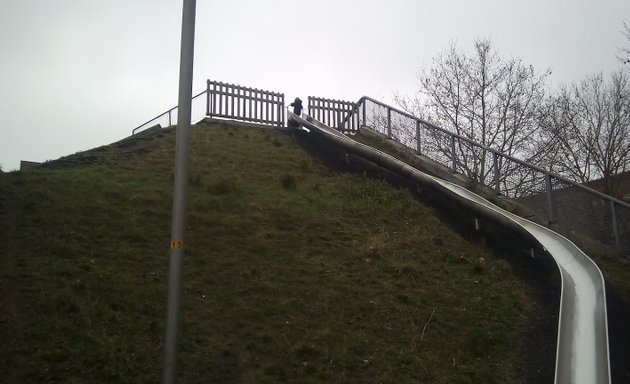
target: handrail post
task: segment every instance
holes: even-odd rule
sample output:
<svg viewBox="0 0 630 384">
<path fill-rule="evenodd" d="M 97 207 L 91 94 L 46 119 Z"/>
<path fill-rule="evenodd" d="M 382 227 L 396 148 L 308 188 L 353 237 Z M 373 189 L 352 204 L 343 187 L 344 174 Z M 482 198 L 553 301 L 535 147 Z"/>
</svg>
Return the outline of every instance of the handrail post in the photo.
<svg viewBox="0 0 630 384">
<path fill-rule="evenodd" d="M 456 165 L 457 163 L 456 154 L 455 137 L 451 135 L 450 137 L 450 141 L 452 162 L 452 168 L 453 172 L 456 172 Z"/>
<path fill-rule="evenodd" d="M 495 189 L 495 193 L 498 195 L 500 192 L 500 188 L 499 167 L 499 156 L 497 152 L 493 150 L 492 152 L 493 160 L 494 185 Z"/>
<path fill-rule="evenodd" d="M 174 109 L 172 109 L 168 111 L 168 116 L 169 126 L 172 126 L 172 110 Z"/>
<path fill-rule="evenodd" d="M 416 120 L 416 150 L 418 154 L 421 154 L 421 142 L 420 125 L 420 121 L 418 120 Z"/>
<path fill-rule="evenodd" d="M 550 173 L 546 172 L 545 175 L 546 192 L 547 202 L 547 214 L 548 224 L 552 224 L 556 222 L 555 213 L 555 203 L 553 197 L 553 192 Z"/>
<path fill-rule="evenodd" d="M 391 108 L 387 108 L 387 134 L 389 139 L 393 138 L 392 137 L 391 122 Z"/>
</svg>

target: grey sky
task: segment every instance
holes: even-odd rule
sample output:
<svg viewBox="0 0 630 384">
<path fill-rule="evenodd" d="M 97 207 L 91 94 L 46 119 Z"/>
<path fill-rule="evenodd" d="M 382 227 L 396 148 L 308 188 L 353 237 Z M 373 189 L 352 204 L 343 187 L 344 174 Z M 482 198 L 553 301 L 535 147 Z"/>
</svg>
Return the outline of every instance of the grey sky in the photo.
<svg viewBox="0 0 630 384">
<path fill-rule="evenodd" d="M 626 0 L 444 0 L 436 1 L 414 0 L 198 0 L 195 53 L 194 93 L 204 90 L 206 78 L 282 92 L 289 98 L 308 95 L 353 100 L 366 95 L 390 101 L 393 93 L 413 93 L 417 87 L 416 73 L 424 66 L 428 66 L 436 53 L 455 40 L 462 49 L 470 49 L 475 37 L 489 37 L 501 55 L 519 57 L 539 70 L 552 69 L 552 85 L 579 80 L 602 70 L 606 75 L 621 66 L 615 58 L 618 48 L 629 44 L 621 33 L 623 20 L 630 23 L 630 1 Z M 181 11 L 182 0 L 0 0 L 0 108 L 1 115 L 0 164 L 5 171 L 19 168 L 19 160 L 45 161 L 112 142 L 127 136 L 134 127 L 175 105 L 177 97 Z"/>
</svg>

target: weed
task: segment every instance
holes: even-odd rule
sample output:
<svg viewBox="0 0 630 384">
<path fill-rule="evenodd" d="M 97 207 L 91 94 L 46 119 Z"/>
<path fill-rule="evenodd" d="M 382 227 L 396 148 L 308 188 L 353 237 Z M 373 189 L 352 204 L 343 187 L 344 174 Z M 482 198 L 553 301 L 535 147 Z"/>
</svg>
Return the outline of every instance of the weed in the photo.
<svg viewBox="0 0 630 384">
<path fill-rule="evenodd" d="M 283 188 L 289 190 L 295 190 L 297 187 L 297 182 L 295 177 L 289 174 L 286 174 L 282 176 L 281 183 Z"/>
<path fill-rule="evenodd" d="M 486 272 L 486 260 L 483 258 L 477 258 L 479 259 L 474 259 L 472 262 L 472 269 L 475 274 L 485 274 Z"/>
</svg>

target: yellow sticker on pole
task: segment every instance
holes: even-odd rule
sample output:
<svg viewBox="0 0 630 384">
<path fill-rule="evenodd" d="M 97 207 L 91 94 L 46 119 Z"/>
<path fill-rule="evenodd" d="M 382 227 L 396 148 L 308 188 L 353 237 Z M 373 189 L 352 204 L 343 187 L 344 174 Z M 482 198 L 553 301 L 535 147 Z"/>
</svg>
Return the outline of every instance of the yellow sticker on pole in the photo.
<svg viewBox="0 0 630 384">
<path fill-rule="evenodd" d="M 170 244 L 171 244 L 171 249 L 180 249 L 184 247 L 184 244 L 182 240 L 172 240 Z"/>
</svg>

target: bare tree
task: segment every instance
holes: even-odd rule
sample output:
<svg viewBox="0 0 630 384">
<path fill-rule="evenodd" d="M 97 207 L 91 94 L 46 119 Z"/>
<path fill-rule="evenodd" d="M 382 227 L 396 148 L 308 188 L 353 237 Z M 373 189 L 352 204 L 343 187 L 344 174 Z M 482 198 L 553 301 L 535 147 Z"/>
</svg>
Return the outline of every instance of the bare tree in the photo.
<svg viewBox="0 0 630 384">
<path fill-rule="evenodd" d="M 529 161 L 540 158 L 540 154 L 534 151 L 541 146 L 534 145 L 538 132 L 538 107 L 545 95 L 546 81 L 550 71 L 539 74 L 530 66 L 526 65 L 519 59 L 504 59 L 494 50 L 490 41 L 486 39 L 477 39 L 474 43 L 474 50 L 472 55 L 459 51 L 454 43 L 436 57 L 431 68 L 419 74 L 420 89 L 415 99 L 397 97 L 398 104 L 409 112 L 431 121 L 444 128 L 484 146 Z M 461 167 L 469 177 L 480 182 L 487 182 L 491 171 L 486 158 L 487 152 L 473 150 L 466 142 L 458 141 L 457 154 Z"/>
<path fill-rule="evenodd" d="M 563 88 L 546 102 L 545 109 L 541 123 L 547 133 L 552 150 L 547 153 L 554 171 L 579 182 L 583 182 L 600 178 L 604 178 L 604 193 L 615 194 L 617 188 L 615 175 L 630 169 L 630 78 L 620 69 L 606 81 L 602 74 L 591 76 L 579 83 Z"/>
<path fill-rule="evenodd" d="M 619 54 L 616 58 L 623 64 L 630 65 L 630 48 L 625 48 L 625 47 L 619 49 Z M 628 26 L 624 21 L 623 26 L 624 24 L 624 29 L 621 33 L 625 36 L 629 43 L 630 43 L 630 26 Z"/>
</svg>

